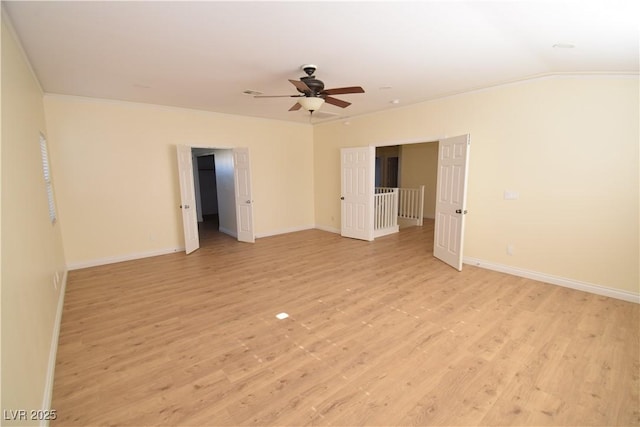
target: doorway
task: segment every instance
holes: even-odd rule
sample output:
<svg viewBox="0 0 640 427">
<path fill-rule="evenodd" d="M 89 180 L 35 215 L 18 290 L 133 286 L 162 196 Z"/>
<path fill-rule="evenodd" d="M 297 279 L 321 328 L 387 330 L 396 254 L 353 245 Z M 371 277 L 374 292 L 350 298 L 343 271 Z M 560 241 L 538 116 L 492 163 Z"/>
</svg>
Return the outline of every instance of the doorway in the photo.
<svg viewBox="0 0 640 427">
<path fill-rule="evenodd" d="M 219 204 L 217 188 L 217 184 L 215 164 L 215 154 L 211 154 L 197 155 L 197 149 L 192 149 L 194 156 L 194 178 L 198 224 L 198 231 L 201 247 L 207 246 L 219 238 L 221 233 L 219 229 L 220 225 L 218 204 Z"/>
<path fill-rule="evenodd" d="M 211 235 L 220 237 L 224 234 L 235 238 L 240 241 L 253 243 L 255 238 L 253 227 L 253 215 L 249 150 L 245 148 L 222 149 L 218 148 L 202 148 L 177 145 L 181 205 L 186 253 L 191 253 L 199 248 L 201 234 Z"/>
<path fill-rule="evenodd" d="M 399 146 L 399 151 L 398 186 L 405 188 L 418 188 L 424 184 L 423 219 L 435 219 L 435 208 L 437 184 L 438 151 L 439 145 L 439 141 L 430 141 L 411 144 L 404 144 Z"/>
<path fill-rule="evenodd" d="M 233 149 L 205 148 L 191 148 L 197 217 L 198 234 L 201 239 L 205 239 L 204 243 L 213 240 L 230 236 L 234 238 L 238 237 L 237 228 L 235 191 L 234 166 Z"/>
<path fill-rule="evenodd" d="M 435 191 L 435 217 L 434 256 L 440 259 L 458 270 L 462 270 L 462 264 L 466 200 L 468 157 L 470 138 L 468 134 L 454 137 L 434 139 L 437 143 Z M 395 215 L 387 203 L 375 205 L 374 200 L 375 183 L 384 180 L 375 178 L 375 171 L 384 171 L 385 163 L 377 160 L 376 149 L 372 146 L 341 149 L 341 186 L 342 192 L 341 201 L 341 234 L 345 237 L 367 240 L 373 240 L 374 232 L 374 218 L 386 215 Z M 404 143 L 409 147 L 424 141 L 415 141 L 415 143 Z M 401 165 L 398 169 L 390 168 L 392 173 L 402 169 Z M 401 179 L 400 186 L 407 186 L 406 182 Z M 350 161 L 353 159 L 362 159 L 358 162 Z M 434 199 L 425 196 L 425 201 Z M 404 160 L 400 157 L 399 166 Z M 355 224 L 359 227 L 348 227 Z"/>
<path fill-rule="evenodd" d="M 376 147 L 375 152 L 375 187 L 398 187 L 399 179 L 399 160 L 401 153 L 402 146 L 398 145 L 393 146 Z"/>
</svg>

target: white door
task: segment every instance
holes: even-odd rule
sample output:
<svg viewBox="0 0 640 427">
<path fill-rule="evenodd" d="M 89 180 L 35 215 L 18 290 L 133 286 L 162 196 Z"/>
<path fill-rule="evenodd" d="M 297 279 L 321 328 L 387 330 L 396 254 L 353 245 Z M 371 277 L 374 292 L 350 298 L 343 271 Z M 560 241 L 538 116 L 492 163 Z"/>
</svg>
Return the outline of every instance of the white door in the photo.
<svg viewBox="0 0 640 427">
<path fill-rule="evenodd" d="M 341 236 L 369 241 L 373 240 L 374 217 L 373 212 L 375 169 L 374 171 L 375 147 L 360 147 L 356 148 L 341 148 Z"/>
<path fill-rule="evenodd" d="M 435 219 L 434 256 L 440 259 L 458 270 L 462 269 L 464 227 L 466 210 L 467 175 L 468 167 L 469 135 L 463 135 L 439 141 L 436 206 Z"/>
<path fill-rule="evenodd" d="M 254 243 L 255 239 L 253 223 L 253 203 L 251 187 L 251 180 L 249 154 L 248 148 L 233 148 L 234 166 L 234 179 L 236 211 L 237 227 L 237 237 L 238 241 Z"/>
<path fill-rule="evenodd" d="M 188 254 L 199 248 L 199 241 L 196 206 L 194 186 L 193 164 L 192 159 L 191 147 L 178 144 L 177 149 L 178 169 L 180 186 L 181 206 L 186 253 Z"/>
</svg>

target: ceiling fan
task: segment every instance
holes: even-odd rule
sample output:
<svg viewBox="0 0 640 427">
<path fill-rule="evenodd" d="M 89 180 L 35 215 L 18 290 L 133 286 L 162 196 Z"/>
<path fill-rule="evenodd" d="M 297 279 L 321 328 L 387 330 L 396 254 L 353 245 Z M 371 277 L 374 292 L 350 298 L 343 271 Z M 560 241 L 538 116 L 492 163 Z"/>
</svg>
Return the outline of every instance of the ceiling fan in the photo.
<svg viewBox="0 0 640 427">
<path fill-rule="evenodd" d="M 296 88 L 299 94 L 293 95 L 258 95 L 254 98 L 265 98 L 284 97 L 301 98 L 288 111 L 295 111 L 303 108 L 312 114 L 319 109 L 324 102 L 343 108 L 348 107 L 352 103 L 335 98 L 332 95 L 360 93 L 364 93 L 364 88 L 357 86 L 328 89 L 324 89 L 324 83 L 313 75 L 318 67 L 309 63 L 300 67 L 307 75 L 297 80 L 288 79 Z"/>
</svg>

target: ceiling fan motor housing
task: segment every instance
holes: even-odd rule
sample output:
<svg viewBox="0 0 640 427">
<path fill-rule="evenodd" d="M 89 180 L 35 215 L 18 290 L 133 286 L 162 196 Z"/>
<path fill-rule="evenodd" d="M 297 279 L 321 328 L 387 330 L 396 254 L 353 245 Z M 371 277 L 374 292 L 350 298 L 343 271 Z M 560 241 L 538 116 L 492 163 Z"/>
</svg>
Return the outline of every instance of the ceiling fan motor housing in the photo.
<svg viewBox="0 0 640 427">
<path fill-rule="evenodd" d="M 305 77 L 301 77 L 303 78 L 299 79 L 307 85 L 311 91 L 311 96 L 318 96 L 321 91 L 324 90 L 324 83 L 316 78 L 312 75 Z M 300 91 L 303 93 L 308 94 L 302 91 Z"/>
</svg>

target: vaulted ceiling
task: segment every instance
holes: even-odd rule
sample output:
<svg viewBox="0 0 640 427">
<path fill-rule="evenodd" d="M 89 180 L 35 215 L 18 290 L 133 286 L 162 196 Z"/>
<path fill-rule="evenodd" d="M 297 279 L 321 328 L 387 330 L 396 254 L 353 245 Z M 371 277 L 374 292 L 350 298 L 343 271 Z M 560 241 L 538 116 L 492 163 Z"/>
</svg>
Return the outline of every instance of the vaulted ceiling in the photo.
<svg viewBox="0 0 640 427">
<path fill-rule="evenodd" d="M 288 80 L 303 77 L 300 64 L 317 64 L 316 76 L 328 87 L 362 86 L 366 93 L 335 96 L 354 104 L 344 109 L 325 103 L 311 122 L 343 118 L 403 106 L 444 96 L 550 74 L 610 73 L 637 74 L 639 70 L 639 31 L 640 1 L 555 1 L 441 1 L 335 2 L 323 1 L 285 2 L 141 1 L 137 2 L 31 1 L 2 1 L 2 6 L 10 19 L 45 93 L 72 95 L 157 104 L 290 121 L 309 122 L 309 113 L 303 110 L 288 112 L 296 98 L 275 98 L 257 99 L 242 92 L 249 90 L 271 95 L 293 95 L 298 93 Z"/>
</svg>

